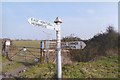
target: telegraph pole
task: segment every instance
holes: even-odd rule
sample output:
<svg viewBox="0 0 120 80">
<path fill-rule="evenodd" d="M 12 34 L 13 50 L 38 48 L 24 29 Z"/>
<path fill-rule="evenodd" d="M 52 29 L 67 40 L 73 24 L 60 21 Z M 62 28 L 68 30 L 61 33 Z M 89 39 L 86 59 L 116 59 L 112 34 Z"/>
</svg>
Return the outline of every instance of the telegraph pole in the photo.
<svg viewBox="0 0 120 80">
<path fill-rule="evenodd" d="M 62 71 L 61 58 L 61 31 L 60 24 L 63 22 L 57 17 L 54 22 L 55 24 L 56 22 L 56 29 L 57 27 L 56 34 L 57 43 L 56 54 L 56 59 L 57 69 L 57 73 L 58 79 L 61 79 L 62 77 Z"/>
</svg>

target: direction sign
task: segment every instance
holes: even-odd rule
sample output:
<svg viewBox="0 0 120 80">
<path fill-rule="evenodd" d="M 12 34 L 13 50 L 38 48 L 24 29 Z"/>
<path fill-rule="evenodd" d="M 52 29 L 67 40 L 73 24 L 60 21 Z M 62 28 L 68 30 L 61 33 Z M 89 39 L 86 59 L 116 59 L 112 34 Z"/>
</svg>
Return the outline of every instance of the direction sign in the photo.
<svg viewBox="0 0 120 80">
<path fill-rule="evenodd" d="M 83 48 L 87 45 L 82 41 L 71 41 L 69 42 L 64 42 L 61 44 L 62 48 L 69 49 L 85 49 Z"/>
<path fill-rule="evenodd" d="M 57 29 L 54 24 L 50 23 L 40 20 L 33 18 L 29 18 L 28 21 L 31 25 L 36 26 L 40 26 L 44 28 L 46 28 L 52 30 L 57 30 Z"/>
</svg>

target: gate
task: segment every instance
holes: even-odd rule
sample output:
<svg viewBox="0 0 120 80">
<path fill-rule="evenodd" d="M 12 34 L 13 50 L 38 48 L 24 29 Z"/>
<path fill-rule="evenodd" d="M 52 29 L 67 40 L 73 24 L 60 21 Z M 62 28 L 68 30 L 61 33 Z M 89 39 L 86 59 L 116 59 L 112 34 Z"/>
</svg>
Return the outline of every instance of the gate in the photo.
<svg viewBox="0 0 120 80">
<path fill-rule="evenodd" d="M 28 62 L 32 63 L 43 62 L 48 62 L 48 52 L 49 54 L 48 47 L 46 50 L 46 47 L 45 49 L 46 45 L 45 41 L 40 41 L 42 42 L 38 41 L 31 41 L 33 40 L 27 41 L 10 41 L 10 44 L 8 45 L 6 45 L 6 41 L 8 40 L 3 40 L 3 41 L 2 45 L 3 43 L 2 50 L 2 55 L 6 57 L 9 61 L 13 61 Z"/>
</svg>

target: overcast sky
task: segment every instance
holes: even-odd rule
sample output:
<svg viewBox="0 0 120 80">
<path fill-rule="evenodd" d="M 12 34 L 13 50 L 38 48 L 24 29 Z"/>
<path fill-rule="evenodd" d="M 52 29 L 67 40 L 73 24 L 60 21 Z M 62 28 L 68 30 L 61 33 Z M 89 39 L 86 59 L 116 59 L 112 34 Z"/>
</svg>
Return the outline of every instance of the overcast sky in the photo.
<svg viewBox="0 0 120 80">
<path fill-rule="evenodd" d="M 56 37 L 55 35 L 55 31 L 49 30 L 39 27 L 35 27 L 29 24 L 27 20 L 31 17 L 49 22 L 53 23 L 56 17 L 59 16 L 63 22 L 61 25 L 61 32 L 62 37 L 69 36 L 70 34 L 74 34 L 74 35 L 79 37 L 82 39 L 87 39 L 92 38 L 95 34 L 103 32 L 105 32 L 106 28 L 110 25 L 113 25 L 115 28 L 115 30 L 118 30 L 118 3 L 116 2 L 70 2 L 72 3 L 68 2 L 3 2 L 2 5 L 2 36 L 3 38 L 20 39 L 52 39 Z"/>
</svg>

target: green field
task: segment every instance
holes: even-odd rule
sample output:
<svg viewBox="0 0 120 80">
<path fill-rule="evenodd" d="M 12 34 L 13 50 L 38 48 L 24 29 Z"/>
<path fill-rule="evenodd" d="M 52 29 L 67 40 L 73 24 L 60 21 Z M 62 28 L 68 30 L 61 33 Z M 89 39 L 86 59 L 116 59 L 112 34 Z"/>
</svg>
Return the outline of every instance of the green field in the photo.
<svg viewBox="0 0 120 80">
<path fill-rule="evenodd" d="M 63 65 L 62 70 L 64 71 L 62 72 L 63 78 L 118 78 L 118 57 L 116 56 L 111 56 L 109 57 L 101 57 L 101 59 L 100 59 L 95 62 L 80 62 L 70 65 Z M 20 77 L 29 78 L 56 78 L 55 65 L 56 64 L 39 64 L 37 65 L 36 65 L 30 68 L 25 72 L 21 74 L 19 74 Z"/>
<path fill-rule="evenodd" d="M 74 62 L 71 64 L 63 64 L 62 67 L 62 74 L 63 78 L 118 78 L 118 75 L 120 71 L 118 69 L 118 55 L 110 55 L 106 57 L 105 56 L 101 56 L 100 58 L 95 61 L 87 62 Z M 5 57 L 1 57 L 2 59 L 2 73 L 6 73 L 7 74 L 9 73 L 14 74 L 14 71 L 16 75 L 13 75 L 13 77 L 22 78 L 56 78 L 56 65 L 53 63 L 48 63 L 40 64 L 42 63 L 35 64 L 33 60 L 35 58 L 28 58 L 32 56 L 32 55 L 28 53 L 27 56 L 29 56 L 25 62 L 24 56 L 19 56 L 21 55 L 16 56 L 12 62 L 7 60 Z M 18 46 L 26 46 L 39 47 L 40 44 L 39 41 L 13 41 L 12 47 L 13 47 L 10 52 L 12 52 L 9 54 L 13 54 L 19 50 Z M 16 71 L 21 67 L 25 67 L 26 69 L 25 71 L 20 73 Z M 29 50 L 31 50 L 37 51 L 32 53 L 39 57 L 39 53 L 36 52 L 39 50 L 31 49 Z"/>
<path fill-rule="evenodd" d="M 24 51 L 18 52 L 24 47 L 32 47 L 39 48 L 40 44 L 40 42 L 38 41 L 12 41 L 12 44 L 9 51 L 9 55 L 8 53 L 9 57 L 14 61 L 9 61 L 6 57 L 2 57 L 1 55 L 2 68 L 1 66 L 2 70 L 2 73 L 5 74 L 9 74 L 15 72 L 13 71 L 18 69 L 16 68 L 22 67 L 20 66 L 26 67 L 24 63 L 29 64 L 27 63 L 32 64 L 34 63 L 34 59 L 35 57 L 39 58 L 40 52 L 39 54 L 39 49 L 35 49 L 29 48 L 26 49 L 32 52 L 25 51 L 27 52 L 25 53 Z M 34 55 L 36 56 L 33 56 Z M 12 57 L 14 58 L 11 58 Z"/>
<path fill-rule="evenodd" d="M 25 46 L 32 47 L 38 47 L 39 49 L 40 45 L 40 41 L 32 40 L 34 41 L 14 41 L 12 42 L 14 46 L 24 46 L 27 47 Z"/>
</svg>

